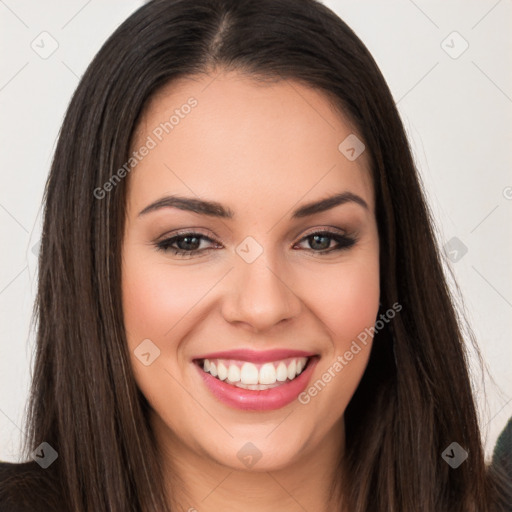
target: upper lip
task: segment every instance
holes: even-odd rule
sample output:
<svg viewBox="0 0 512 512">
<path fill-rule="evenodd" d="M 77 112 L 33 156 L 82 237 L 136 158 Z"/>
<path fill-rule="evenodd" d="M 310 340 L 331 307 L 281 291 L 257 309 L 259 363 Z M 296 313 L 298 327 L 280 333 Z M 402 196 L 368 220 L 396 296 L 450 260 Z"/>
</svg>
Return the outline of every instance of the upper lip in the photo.
<svg viewBox="0 0 512 512">
<path fill-rule="evenodd" d="M 238 360 L 257 363 L 262 363 L 280 360 L 295 357 L 311 357 L 316 355 L 315 353 L 297 350 L 281 349 L 276 349 L 264 351 L 256 351 L 249 349 L 238 349 L 236 350 L 215 352 L 202 355 L 195 357 L 194 360 L 213 359 L 223 359 Z"/>
</svg>

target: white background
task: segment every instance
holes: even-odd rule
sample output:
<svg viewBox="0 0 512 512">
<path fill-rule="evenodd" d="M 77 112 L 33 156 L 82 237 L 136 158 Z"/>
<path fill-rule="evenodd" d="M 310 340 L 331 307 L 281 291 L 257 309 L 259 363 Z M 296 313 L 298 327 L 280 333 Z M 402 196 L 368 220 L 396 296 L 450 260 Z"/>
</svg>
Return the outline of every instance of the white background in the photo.
<svg viewBox="0 0 512 512">
<path fill-rule="evenodd" d="M 512 105 L 512 2 L 508 0 L 415 1 L 407 0 L 338 1 L 326 0 L 325 4 L 337 12 L 367 45 L 387 80 L 404 121 L 439 230 L 439 239 L 442 244 L 456 236 L 469 250 L 459 261 L 451 264 L 464 299 L 466 310 L 494 383 L 486 380 L 486 398 L 477 372 L 475 379 L 487 456 L 491 454 L 496 438 L 512 413 L 511 335 L 512 321 L 512 241 L 510 226 L 512 203 L 511 149 Z M 132 0 L 85 0 L 57 1 L 0 0 L 0 38 L 2 47 L 0 73 L 0 142 L 1 146 L 0 191 L 0 460 L 18 461 L 34 346 L 30 326 L 31 310 L 34 298 L 37 244 L 40 237 L 40 203 L 58 131 L 68 103 L 82 73 L 108 35 L 143 2 Z M 32 49 L 31 44 L 51 48 L 52 38 L 59 44 L 55 52 L 44 60 Z M 457 57 L 467 41 L 467 50 Z M 44 30 L 52 36 L 39 36 Z"/>
</svg>

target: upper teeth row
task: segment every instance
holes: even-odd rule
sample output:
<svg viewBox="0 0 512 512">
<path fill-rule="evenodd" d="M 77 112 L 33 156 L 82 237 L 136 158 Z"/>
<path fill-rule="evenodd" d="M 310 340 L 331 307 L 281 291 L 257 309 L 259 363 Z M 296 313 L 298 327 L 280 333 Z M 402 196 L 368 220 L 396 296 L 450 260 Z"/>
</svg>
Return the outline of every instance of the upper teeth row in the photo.
<svg viewBox="0 0 512 512">
<path fill-rule="evenodd" d="M 277 381 L 282 383 L 288 379 L 292 380 L 301 373 L 307 362 L 308 357 L 294 358 L 283 361 L 270 362 L 259 365 L 249 362 L 222 360 L 212 360 L 204 359 L 203 366 L 204 371 L 221 380 L 228 380 L 234 383 L 239 382 L 243 384 L 273 384 Z"/>
</svg>

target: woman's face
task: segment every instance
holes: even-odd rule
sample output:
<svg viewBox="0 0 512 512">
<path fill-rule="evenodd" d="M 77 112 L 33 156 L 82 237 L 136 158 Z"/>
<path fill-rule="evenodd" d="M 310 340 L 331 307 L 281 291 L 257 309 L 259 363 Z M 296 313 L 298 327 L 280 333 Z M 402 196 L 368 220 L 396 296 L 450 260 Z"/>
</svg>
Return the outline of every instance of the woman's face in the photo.
<svg viewBox="0 0 512 512">
<path fill-rule="evenodd" d="M 123 249 L 123 310 L 134 375 L 150 405 L 152 425 L 165 450 L 237 468 L 281 469 L 336 442 L 342 450 L 344 412 L 365 370 L 372 342 L 367 330 L 375 324 L 379 302 L 379 246 L 368 157 L 348 122 L 332 109 L 325 95 L 290 80 L 263 85 L 233 72 L 179 80 L 154 97 L 137 128 L 133 151 L 137 151 L 129 177 L 126 226 Z M 336 195 L 340 201 L 321 202 Z"/>
</svg>

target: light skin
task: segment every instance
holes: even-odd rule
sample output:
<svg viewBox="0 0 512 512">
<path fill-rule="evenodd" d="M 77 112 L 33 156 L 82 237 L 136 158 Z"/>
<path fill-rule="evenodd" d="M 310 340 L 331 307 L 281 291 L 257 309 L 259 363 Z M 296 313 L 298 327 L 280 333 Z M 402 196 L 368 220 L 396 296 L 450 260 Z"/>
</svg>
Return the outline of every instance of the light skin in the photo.
<svg viewBox="0 0 512 512">
<path fill-rule="evenodd" d="M 139 148 L 151 135 L 157 143 L 129 175 L 126 224 L 123 245 L 123 311 L 135 380 L 152 408 L 150 421 L 160 449 L 171 503 L 180 510 L 219 512 L 278 510 L 285 512 L 333 510 L 328 491 L 345 446 L 343 414 L 365 370 L 372 340 L 305 406 L 297 401 L 273 411 L 242 411 L 222 403 L 206 388 L 192 360 L 203 353 L 244 348 L 259 351 L 280 348 L 311 351 L 320 357 L 310 383 L 322 378 L 363 330 L 374 325 L 379 309 L 379 243 L 367 151 L 351 162 L 338 149 L 339 143 L 355 131 L 346 118 L 332 108 L 325 94 L 289 80 L 264 85 L 237 72 L 217 72 L 173 82 L 152 99 L 137 128 L 133 148 Z M 147 206 L 170 194 L 216 202 L 233 212 L 233 218 L 219 218 L 172 207 L 157 208 L 140 215 Z M 312 215 L 292 218 L 296 208 L 348 191 L 366 204 L 351 200 Z M 191 256 L 179 257 L 172 250 L 187 247 L 183 239 L 164 252 L 155 244 L 184 231 L 204 235 Z M 160 142 L 151 133 L 191 97 L 198 103 Z M 147 338 L 161 351 L 153 363 L 145 367 L 133 352 Z M 250 235 L 264 251 L 250 264 L 235 250 Z M 246 467 L 236 455 L 250 441 L 262 456 L 252 468 Z M 310 235 L 327 230 L 356 241 L 337 252 L 338 243 L 333 235 L 313 242 Z M 185 485 L 174 488 L 172 475 L 176 473 Z"/>
</svg>

